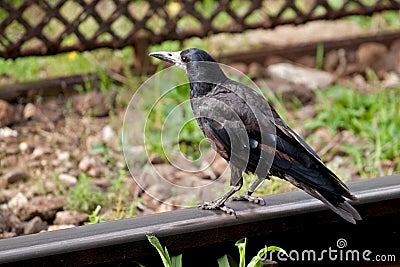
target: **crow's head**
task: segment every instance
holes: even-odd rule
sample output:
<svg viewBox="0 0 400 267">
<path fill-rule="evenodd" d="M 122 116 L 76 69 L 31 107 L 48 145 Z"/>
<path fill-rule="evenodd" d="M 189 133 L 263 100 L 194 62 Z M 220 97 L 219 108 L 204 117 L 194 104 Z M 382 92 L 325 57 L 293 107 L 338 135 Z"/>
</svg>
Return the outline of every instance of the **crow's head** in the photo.
<svg viewBox="0 0 400 267">
<path fill-rule="evenodd" d="M 180 54 L 182 61 L 187 63 L 190 62 L 206 61 L 207 62 L 216 62 L 208 53 L 203 50 L 196 48 L 189 48 L 191 49 L 183 50 Z"/>
<path fill-rule="evenodd" d="M 157 58 L 164 61 L 174 64 L 180 68 L 186 70 L 187 68 L 187 63 L 194 62 L 216 62 L 208 53 L 200 49 L 196 48 L 190 48 L 185 50 L 176 52 L 172 52 L 164 51 L 150 53 L 149 55 Z"/>
<path fill-rule="evenodd" d="M 191 90 L 191 96 L 195 96 L 204 95 L 215 87 L 216 84 L 219 84 L 227 79 L 219 65 L 207 52 L 197 48 L 191 48 L 189 49 L 177 52 L 173 52 L 163 51 L 150 53 L 150 55 L 164 61 L 169 62 L 184 70 L 189 78 Z"/>
</svg>

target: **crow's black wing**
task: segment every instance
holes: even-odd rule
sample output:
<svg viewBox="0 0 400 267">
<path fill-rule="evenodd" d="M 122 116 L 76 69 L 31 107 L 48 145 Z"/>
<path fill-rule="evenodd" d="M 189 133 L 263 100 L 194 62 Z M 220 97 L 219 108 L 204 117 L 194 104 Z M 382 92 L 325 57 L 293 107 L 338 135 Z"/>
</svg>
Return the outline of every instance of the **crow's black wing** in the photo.
<svg viewBox="0 0 400 267">
<path fill-rule="evenodd" d="M 275 156 L 271 168 L 270 173 L 279 177 L 285 179 L 306 192 L 319 199 L 339 215 L 345 219 L 353 223 L 361 218 L 357 211 L 349 204 L 347 203 L 345 198 L 353 200 L 357 200 L 355 196 L 351 194 L 348 188 L 322 161 L 315 151 L 297 134 L 285 123 L 273 107 L 260 95 L 253 90 L 243 85 L 233 82 L 236 93 L 248 103 L 248 106 L 258 105 L 258 107 L 267 109 L 260 114 L 256 120 L 250 119 L 245 125 L 250 137 L 259 142 L 258 147 L 263 151 L 268 151 L 272 148 L 271 143 L 265 143 L 257 137 L 261 122 L 261 127 L 268 128 L 269 133 L 273 132 L 268 124 L 272 122 L 275 128 Z M 244 121 L 250 117 L 248 109 L 243 107 L 238 109 L 238 112 Z M 252 153 L 257 154 L 258 152 L 255 148 Z M 258 163 L 255 159 L 254 163 Z M 262 125 L 263 123 L 268 126 Z"/>
<path fill-rule="evenodd" d="M 321 186 L 321 189 L 337 194 L 342 195 L 350 199 L 356 199 L 349 191 L 346 185 L 322 162 L 320 158 L 312 148 L 288 126 L 283 121 L 275 111 L 274 118 L 275 116 L 275 124 L 277 132 L 277 151 L 281 152 L 280 155 L 287 155 L 287 157 L 291 158 L 292 162 L 306 168 L 303 172 L 299 170 L 297 174 L 294 178 L 300 178 L 303 182 L 317 187 Z"/>
<path fill-rule="evenodd" d="M 272 174 L 287 180 L 324 203 L 336 213 L 351 223 L 355 223 L 355 220 L 361 220 L 361 217 L 355 209 L 347 202 L 345 198 L 349 199 L 356 200 L 355 196 L 351 194 L 347 187 L 321 160 L 314 150 L 308 144 L 283 122 L 283 121 L 275 111 L 275 123 L 277 130 L 277 138 L 275 158 L 271 170 Z"/>
</svg>

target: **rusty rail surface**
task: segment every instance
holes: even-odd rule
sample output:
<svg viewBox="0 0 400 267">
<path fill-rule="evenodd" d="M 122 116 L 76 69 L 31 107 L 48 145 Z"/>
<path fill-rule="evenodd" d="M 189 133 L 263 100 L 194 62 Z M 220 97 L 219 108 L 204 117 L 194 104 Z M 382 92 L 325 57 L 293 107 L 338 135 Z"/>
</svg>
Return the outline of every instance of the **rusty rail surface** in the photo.
<svg viewBox="0 0 400 267">
<path fill-rule="evenodd" d="M 158 44 L 167 40 L 182 40 L 192 37 L 205 37 L 210 34 L 223 33 L 240 33 L 246 30 L 260 28 L 271 28 L 285 24 L 300 24 L 310 21 L 324 19 L 332 20 L 351 15 L 367 15 L 386 10 L 400 10 L 400 0 L 377 0 L 371 4 L 371 1 L 356 0 L 336 1 L 321 0 L 299 1 L 287 0 L 225 1 L 203 1 L 199 0 L 179 1 L 167 1 L 155 0 L 149 1 L 109 0 L 27 0 L 17 1 L 5 0 L 0 2 L 0 57 L 7 58 L 15 58 L 25 56 L 49 55 L 71 51 L 82 51 L 100 48 L 109 48 L 116 49 L 134 45 L 139 61 L 149 45 Z"/>
<path fill-rule="evenodd" d="M 0 263 L 16 266 L 71 266 L 94 265 L 134 266 L 134 261 L 150 266 L 160 266 L 161 262 L 155 250 L 146 240 L 146 234 L 155 233 L 172 254 L 183 253 L 183 266 L 216 266 L 216 259 L 228 252 L 236 259 L 237 251 L 233 243 L 243 237 L 247 237 L 249 241 L 247 256 L 254 256 L 258 250 L 266 245 L 277 245 L 288 251 L 294 250 L 338 248 L 336 243 L 340 238 L 347 240 L 347 247 L 342 249 L 357 250 L 369 250 L 376 254 L 394 255 L 392 266 L 400 264 L 400 234 L 399 230 L 400 220 L 400 175 L 391 176 L 348 183 L 351 189 L 359 198 L 359 202 L 354 204 L 364 219 L 356 225 L 347 223 L 327 208 L 320 202 L 299 191 L 263 197 L 268 205 L 261 207 L 246 203 L 227 203 L 237 210 L 237 218 L 215 211 L 206 211 L 195 208 L 181 210 L 79 227 L 0 240 Z M 379 262 L 367 262 L 359 261 L 357 266 L 381 266 Z M 279 266 L 288 266 L 291 262 L 279 262 Z M 326 260 L 330 263 L 347 264 L 343 261 L 337 262 Z"/>
</svg>

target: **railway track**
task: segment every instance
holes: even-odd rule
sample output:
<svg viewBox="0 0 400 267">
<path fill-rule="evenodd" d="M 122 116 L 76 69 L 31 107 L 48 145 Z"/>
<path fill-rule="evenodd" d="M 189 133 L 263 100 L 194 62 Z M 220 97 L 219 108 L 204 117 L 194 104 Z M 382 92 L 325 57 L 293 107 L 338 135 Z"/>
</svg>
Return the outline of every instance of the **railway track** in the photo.
<svg viewBox="0 0 400 267">
<path fill-rule="evenodd" d="M 228 203 L 237 210 L 237 218 L 218 212 L 208 211 L 193 208 L 91 225 L 0 240 L 0 264 L 15 266 L 82 266 L 86 265 L 101 266 L 135 266 L 135 261 L 148 266 L 159 266 L 161 262 L 156 251 L 146 240 L 146 234 L 153 232 L 168 249 L 172 255 L 183 253 L 183 266 L 215 266 L 217 258 L 227 253 L 237 258 L 237 250 L 233 243 L 244 236 L 249 239 L 248 255 L 253 256 L 258 250 L 266 245 L 278 245 L 287 251 L 336 248 L 338 239 L 345 239 L 348 250 L 370 250 L 374 254 L 394 255 L 392 266 L 400 265 L 400 175 L 396 175 L 349 183 L 349 187 L 359 198 L 359 202 L 354 204 L 364 219 L 356 225 L 349 224 L 323 206 L 323 204 L 300 191 L 279 194 L 265 197 L 267 206 L 256 206 L 246 203 Z M 382 266 L 380 261 L 367 262 L 359 261 L 360 266 Z M 279 266 L 288 266 L 291 262 L 279 262 Z M 328 264 L 333 262 L 327 258 Z"/>
</svg>

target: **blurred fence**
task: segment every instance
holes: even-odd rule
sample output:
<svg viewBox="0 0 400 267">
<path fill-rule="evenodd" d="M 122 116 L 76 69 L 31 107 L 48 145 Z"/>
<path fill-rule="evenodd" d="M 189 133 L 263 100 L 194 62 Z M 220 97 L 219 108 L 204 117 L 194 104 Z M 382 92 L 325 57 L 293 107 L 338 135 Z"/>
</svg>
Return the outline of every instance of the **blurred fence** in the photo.
<svg viewBox="0 0 400 267">
<path fill-rule="evenodd" d="M 327 0 L 310 0 L 306 1 L 288 0 L 224 1 L 191 0 L 187 1 L 139 1 L 117 0 L 1 0 L 0 4 L 0 57 L 7 58 L 15 58 L 25 56 L 49 55 L 76 50 L 81 51 L 102 48 L 111 48 L 116 49 L 134 45 L 137 56 L 143 55 L 149 45 L 157 44 L 167 40 L 183 40 L 190 37 L 204 37 L 214 33 L 239 33 L 249 29 L 264 28 L 272 28 L 278 25 L 289 24 L 299 24 L 314 20 L 325 19 L 335 19 L 351 15 L 369 15 L 375 12 L 400 9 L 400 0 L 378 0 L 374 1 L 352 0 L 331 1 Z"/>
</svg>

